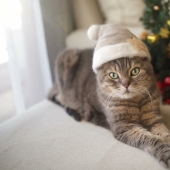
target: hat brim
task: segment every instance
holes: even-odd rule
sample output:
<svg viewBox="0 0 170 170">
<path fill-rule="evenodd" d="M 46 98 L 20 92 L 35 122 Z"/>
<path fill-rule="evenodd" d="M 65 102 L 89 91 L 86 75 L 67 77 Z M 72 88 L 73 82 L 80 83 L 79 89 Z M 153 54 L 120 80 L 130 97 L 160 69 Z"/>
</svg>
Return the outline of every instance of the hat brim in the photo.
<svg viewBox="0 0 170 170">
<path fill-rule="evenodd" d="M 115 45 L 111 45 L 105 46 L 99 49 L 94 53 L 93 58 L 93 63 L 92 67 L 95 73 L 97 73 L 97 67 L 98 69 L 101 65 L 110 61 L 113 60 L 125 57 L 127 57 L 131 58 L 136 56 L 141 57 L 147 57 L 150 61 L 151 59 L 149 52 L 147 52 L 143 50 L 136 50 L 132 44 L 127 42 L 128 43 L 120 43 Z"/>
</svg>

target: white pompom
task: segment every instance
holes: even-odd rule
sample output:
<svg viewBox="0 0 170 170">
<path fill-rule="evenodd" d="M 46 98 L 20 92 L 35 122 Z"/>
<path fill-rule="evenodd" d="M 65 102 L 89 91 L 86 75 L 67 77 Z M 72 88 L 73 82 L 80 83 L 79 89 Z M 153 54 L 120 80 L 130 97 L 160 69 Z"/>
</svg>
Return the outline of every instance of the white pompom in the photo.
<svg viewBox="0 0 170 170">
<path fill-rule="evenodd" d="M 90 26 L 90 27 L 87 32 L 87 34 L 89 38 L 89 39 L 93 40 L 97 40 L 98 39 L 98 35 L 100 27 L 100 25 L 94 25 Z"/>
</svg>

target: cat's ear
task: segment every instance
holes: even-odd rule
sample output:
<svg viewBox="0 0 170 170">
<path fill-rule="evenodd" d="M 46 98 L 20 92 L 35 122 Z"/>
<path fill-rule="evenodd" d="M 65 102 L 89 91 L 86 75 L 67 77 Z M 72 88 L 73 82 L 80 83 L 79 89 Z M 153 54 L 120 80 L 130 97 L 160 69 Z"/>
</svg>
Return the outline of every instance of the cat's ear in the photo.
<svg viewBox="0 0 170 170">
<path fill-rule="evenodd" d="M 94 40 L 98 40 L 98 34 L 100 29 L 100 25 L 94 25 L 90 26 L 90 27 L 87 32 L 87 36 L 88 34 L 89 39 Z"/>
</svg>

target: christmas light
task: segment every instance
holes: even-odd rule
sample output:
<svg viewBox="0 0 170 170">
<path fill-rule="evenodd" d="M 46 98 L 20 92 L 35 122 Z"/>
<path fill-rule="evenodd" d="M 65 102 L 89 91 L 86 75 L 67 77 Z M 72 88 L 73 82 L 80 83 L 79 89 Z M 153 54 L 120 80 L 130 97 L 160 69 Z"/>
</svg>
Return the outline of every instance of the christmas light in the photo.
<svg viewBox="0 0 170 170">
<path fill-rule="evenodd" d="M 167 20 L 167 23 L 170 27 L 170 20 Z"/>
<path fill-rule="evenodd" d="M 147 40 L 153 43 L 154 43 L 158 40 L 158 36 L 156 35 L 148 35 L 147 38 Z"/>
<path fill-rule="evenodd" d="M 161 28 L 160 34 L 162 36 L 160 37 L 167 38 L 169 37 L 169 33 L 170 33 L 168 29 L 166 28 Z"/>
<path fill-rule="evenodd" d="M 154 10 L 158 11 L 160 8 L 159 6 L 154 6 Z"/>
</svg>

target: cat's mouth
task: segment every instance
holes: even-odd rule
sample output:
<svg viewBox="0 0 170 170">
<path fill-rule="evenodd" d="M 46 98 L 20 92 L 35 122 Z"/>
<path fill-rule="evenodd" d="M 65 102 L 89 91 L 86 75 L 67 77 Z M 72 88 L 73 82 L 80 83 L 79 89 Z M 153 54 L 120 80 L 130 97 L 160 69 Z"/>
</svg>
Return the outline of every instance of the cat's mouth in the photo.
<svg viewBox="0 0 170 170">
<path fill-rule="evenodd" d="M 124 93 L 125 94 L 129 94 L 130 92 L 129 88 L 128 90 L 127 88 Z"/>
<path fill-rule="evenodd" d="M 135 94 L 132 90 L 128 89 L 124 90 L 124 92 L 122 93 L 122 97 L 125 98 L 131 98 L 135 96 Z"/>
<path fill-rule="evenodd" d="M 120 97 L 121 98 L 125 98 L 123 99 L 127 98 L 131 98 L 135 96 L 135 91 L 132 91 L 134 90 L 130 88 L 124 89 L 123 88 L 121 89 L 120 90 L 116 92 L 116 96 Z"/>
<path fill-rule="evenodd" d="M 130 97 L 131 94 L 133 93 L 131 89 L 130 91 L 129 87 L 127 90 L 126 88 L 123 92 L 123 95 L 128 95 Z"/>
</svg>

